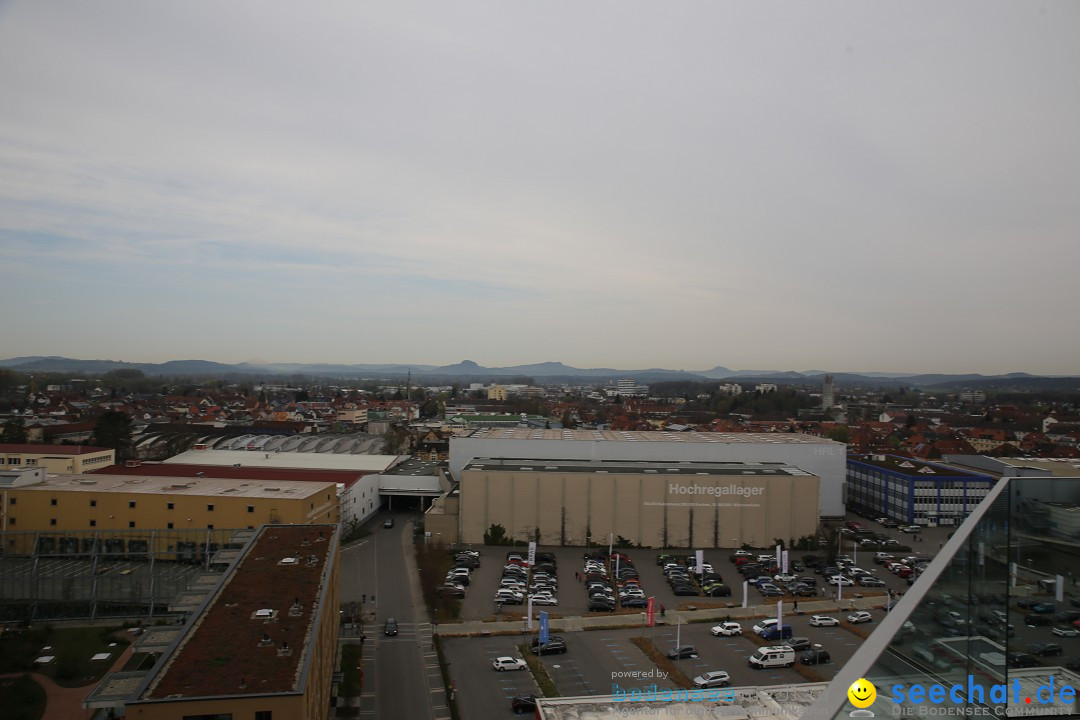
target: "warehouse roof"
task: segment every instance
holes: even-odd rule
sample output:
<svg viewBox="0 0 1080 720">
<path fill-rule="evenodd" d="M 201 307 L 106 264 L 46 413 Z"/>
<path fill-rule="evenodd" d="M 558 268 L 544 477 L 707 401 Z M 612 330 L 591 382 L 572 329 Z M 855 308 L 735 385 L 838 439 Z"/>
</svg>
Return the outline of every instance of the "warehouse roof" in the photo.
<svg viewBox="0 0 1080 720">
<path fill-rule="evenodd" d="M 0 443 L 0 453 L 9 453 L 51 455 L 62 455 L 69 456 L 91 454 L 110 451 L 110 448 L 98 447 L 86 445 L 70 445 L 36 444 L 22 444 Z"/>
<path fill-rule="evenodd" d="M 475 458 L 464 467 L 466 471 L 494 470 L 501 471 L 542 471 L 572 473 L 601 473 L 624 474 L 651 473 L 670 475 L 751 476 L 811 476 L 813 474 L 783 463 L 713 462 L 697 462 L 594 460 L 566 460 L 507 458 Z"/>
<path fill-rule="evenodd" d="M 94 476 L 101 474 L 152 477 L 196 477 L 200 472 L 207 477 L 240 480 L 287 481 L 302 482 L 332 482 L 350 486 L 367 473 L 359 471 L 283 468 L 243 467 L 184 464 L 142 463 L 134 466 L 114 465 L 103 468 L 90 474 Z"/>
<path fill-rule="evenodd" d="M 389 455 L 277 452 L 218 450 L 191 450 L 168 459 L 164 463 L 248 467 L 283 468 L 360 471 L 367 472 L 383 472 L 398 462 L 399 456 Z"/>
<path fill-rule="evenodd" d="M 250 480 L 242 481 L 233 479 L 180 477 L 155 477 L 124 475 L 105 475 L 96 473 L 91 475 L 81 474 L 50 474 L 40 483 L 19 488 L 23 491 L 56 491 L 101 493 L 116 492 L 163 495 L 174 495 L 263 498 L 268 497 L 293 499 L 310 497 L 325 491 L 331 485 L 336 495 L 336 482 L 322 482 Z"/>
<path fill-rule="evenodd" d="M 595 430 L 550 430 L 523 428 L 485 428 L 474 431 L 463 437 L 478 439 L 548 440 L 631 442 L 724 443 L 729 444 L 822 444 L 843 446 L 843 443 L 800 433 L 737 433 L 701 432 L 631 431 Z"/>
</svg>

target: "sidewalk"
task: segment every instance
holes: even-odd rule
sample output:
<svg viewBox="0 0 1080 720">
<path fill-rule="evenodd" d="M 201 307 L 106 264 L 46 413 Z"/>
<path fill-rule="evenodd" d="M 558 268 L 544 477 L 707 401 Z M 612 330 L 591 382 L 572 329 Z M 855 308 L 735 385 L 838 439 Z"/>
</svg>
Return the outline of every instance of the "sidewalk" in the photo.
<svg viewBox="0 0 1080 720">
<path fill-rule="evenodd" d="M 776 611 L 775 602 L 771 604 L 695 610 L 668 610 L 665 618 L 655 615 L 656 625 L 701 622 L 730 618 L 773 617 Z M 524 633 L 526 606 L 506 606 L 503 615 L 512 616 L 516 619 L 496 622 L 441 623 L 434 632 L 441 636 L 460 636 L 483 635 L 498 633 Z M 620 615 L 596 614 L 585 616 L 551 619 L 550 626 L 552 631 L 571 632 L 623 626 L 636 627 L 644 626 L 640 614 L 626 614 Z M 885 608 L 885 598 L 880 596 L 848 599 L 799 602 L 798 615 L 833 613 L 842 613 L 857 609 Z M 796 614 L 792 611 L 790 602 L 785 602 L 785 614 Z M 538 622 L 534 619 L 533 627 L 538 629 Z M 534 613 L 540 612 L 534 607 Z"/>
</svg>

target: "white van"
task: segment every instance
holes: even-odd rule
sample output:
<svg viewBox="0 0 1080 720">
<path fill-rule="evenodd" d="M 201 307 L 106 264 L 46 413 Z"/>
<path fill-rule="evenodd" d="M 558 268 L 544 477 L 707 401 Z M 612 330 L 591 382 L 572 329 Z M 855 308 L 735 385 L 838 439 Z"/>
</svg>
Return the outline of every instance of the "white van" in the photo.
<svg viewBox="0 0 1080 720">
<path fill-rule="evenodd" d="M 749 666 L 756 668 L 787 667 L 793 666 L 795 662 L 795 651 L 789 646 L 768 646 L 760 648 L 752 655 L 748 659 Z"/>
</svg>

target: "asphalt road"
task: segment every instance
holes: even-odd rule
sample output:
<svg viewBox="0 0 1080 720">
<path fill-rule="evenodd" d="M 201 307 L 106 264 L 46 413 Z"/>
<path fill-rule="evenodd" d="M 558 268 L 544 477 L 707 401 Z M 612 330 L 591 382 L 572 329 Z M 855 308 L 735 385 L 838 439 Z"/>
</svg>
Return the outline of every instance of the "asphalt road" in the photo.
<svg viewBox="0 0 1080 720">
<path fill-rule="evenodd" d="M 403 535 L 408 525 L 399 518 L 394 528 L 383 529 L 381 515 L 372 524 L 372 535 L 343 551 L 341 575 L 341 600 L 344 607 L 355 601 L 367 612 L 362 632 L 367 636 L 364 649 L 364 690 L 361 706 L 361 717 L 398 720 L 407 718 L 420 720 L 433 717 L 430 697 L 423 680 L 428 672 L 423 655 L 430 647 L 421 648 L 421 642 L 430 643 L 430 631 L 426 623 L 417 623 L 405 566 L 403 542 L 407 540 Z M 383 630 L 386 619 L 392 617 L 398 621 L 398 635 L 391 637 L 385 636 Z"/>
<path fill-rule="evenodd" d="M 448 660 L 450 678 L 454 684 L 456 699 L 461 716 L 467 720 L 482 720 L 489 718 L 513 716 L 511 709 L 511 699 L 516 695 L 540 694 L 530 671 L 495 671 L 492 667 L 492 661 L 499 656 L 523 657 L 515 646 L 526 638 L 522 635 L 461 638 L 445 638 L 441 640 L 443 651 Z M 402 715 L 399 720 L 414 716 Z"/>
</svg>

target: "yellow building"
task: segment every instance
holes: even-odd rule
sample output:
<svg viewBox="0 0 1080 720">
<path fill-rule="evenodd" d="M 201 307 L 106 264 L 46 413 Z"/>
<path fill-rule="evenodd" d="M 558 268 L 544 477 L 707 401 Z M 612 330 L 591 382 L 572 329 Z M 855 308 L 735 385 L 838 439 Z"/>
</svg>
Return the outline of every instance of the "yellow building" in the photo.
<svg viewBox="0 0 1080 720">
<path fill-rule="evenodd" d="M 170 529 L 183 530 L 225 528 L 235 529 L 252 528 L 265 524 L 302 525 L 339 522 L 339 507 L 336 483 L 314 481 L 254 480 L 202 477 L 150 477 L 135 475 L 38 475 L 27 482 L 3 485 L 2 529 L 6 531 L 36 531 L 61 533 L 80 530 L 147 530 L 148 534 Z"/>
<path fill-rule="evenodd" d="M 134 720 L 189 720 L 193 718 L 241 718 L 257 720 L 323 720 L 329 717 L 331 685 L 337 648 L 339 589 L 339 542 L 336 525 L 263 526 L 242 557 L 207 600 L 203 608 L 190 619 L 175 646 L 161 656 L 128 698 L 106 702 L 96 690 L 83 705 L 92 708 L 125 706 L 125 717 Z M 98 688 L 110 687 L 109 676 Z"/>
<path fill-rule="evenodd" d="M 487 390 L 487 400 L 504 401 L 507 399 L 507 389 L 503 386 L 499 385 L 495 385 Z"/>
<path fill-rule="evenodd" d="M 43 467 L 47 473 L 60 473 L 79 474 L 89 472 L 115 464 L 115 450 L 91 446 L 36 444 L 5 444 L 0 444 L 0 468 L 31 467 Z"/>
</svg>

